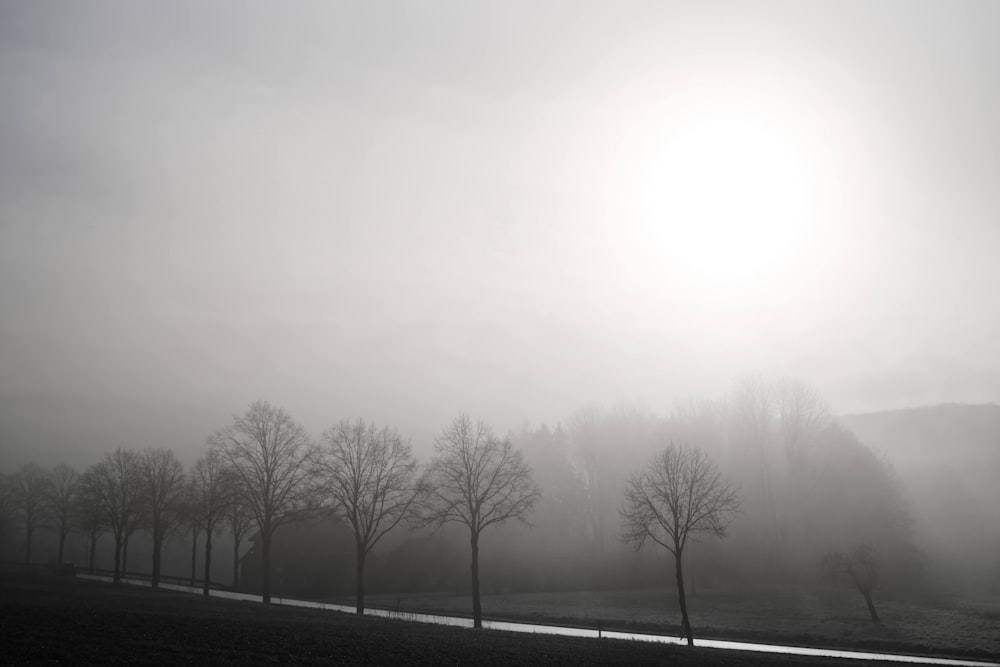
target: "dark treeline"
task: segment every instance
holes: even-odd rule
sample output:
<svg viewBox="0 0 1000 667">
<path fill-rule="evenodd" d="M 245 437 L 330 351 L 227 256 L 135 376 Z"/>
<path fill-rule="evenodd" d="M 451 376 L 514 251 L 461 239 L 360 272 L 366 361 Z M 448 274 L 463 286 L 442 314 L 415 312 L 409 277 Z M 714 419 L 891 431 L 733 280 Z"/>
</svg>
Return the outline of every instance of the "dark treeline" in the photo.
<svg viewBox="0 0 1000 667">
<path fill-rule="evenodd" d="M 502 437 L 487 425 L 463 415 L 441 429 L 431 461 L 418 462 L 406 438 L 390 426 L 345 419 L 314 439 L 283 410 L 260 401 L 208 437 L 204 455 L 186 470 L 170 450 L 115 449 L 84 470 L 30 464 L 2 477 L 0 496 L 6 556 L 30 562 L 75 562 L 77 566 L 149 573 L 155 587 L 166 566 L 173 575 L 227 584 L 264 595 L 354 595 L 363 614 L 365 593 L 472 592 L 475 617 L 480 618 L 479 593 L 486 592 L 617 589 L 681 585 L 680 549 L 687 588 L 806 583 L 837 576 L 863 594 L 875 621 L 878 590 L 916 590 L 926 582 L 927 562 L 915 540 L 905 492 L 888 463 L 841 425 L 815 391 L 800 383 L 746 378 L 723 399 L 689 402 L 660 417 L 637 408 L 582 408 L 557 425 L 523 426 Z M 673 484 L 692 480 L 684 461 L 717 481 L 726 512 L 678 530 L 664 523 L 656 507 L 670 507 Z M 708 535 L 727 536 L 727 540 L 699 539 Z M 644 544 L 667 548 L 636 549 Z"/>
</svg>

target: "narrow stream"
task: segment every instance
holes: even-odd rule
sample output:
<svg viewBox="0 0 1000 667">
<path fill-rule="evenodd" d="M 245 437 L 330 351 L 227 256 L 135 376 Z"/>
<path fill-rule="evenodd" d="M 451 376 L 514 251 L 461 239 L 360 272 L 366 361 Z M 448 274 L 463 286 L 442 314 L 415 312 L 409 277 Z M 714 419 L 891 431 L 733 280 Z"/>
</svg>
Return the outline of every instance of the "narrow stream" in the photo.
<svg viewBox="0 0 1000 667">
<path fill-rule="evenodd" d="M 840 650 L 695 638 L 696 646 L 709 648 L 809 656 L 888 661 L 912 664 L 946 665 L 959 667 L 997 667 L 1000 663 L 970 660 L 942 658 L 850 650 Z M 484 628 L 513 632 L 536 633 L 591 638 L 602 638 L 654 642 L 679 645 L 685 643 L 678 637 L 644 633 L 634 633 L 548 625 L 541 625 L 515 622 L 483 620 Z M 472 628 L 473 623 L 471 618 L 376 609 L 365 609 L 365 615 L 408 621 Z M 276 604 L 351 613 L 356 613 L 353 606 L 293 599 L 272 596 L 272 603 Z M 261 602 L 261 596 L 212 589 L 209 595 L 220 598 L 256 602 Z M 167 590 L 201 594 L 202 588 L 162 583 L 160 587 Z M 83 574 L 77 574 L 77 578 L 109 582 L 113 581 L 111 577 Z M 122 578 L 123 583 L 149 587 L 149 580 Z"/>
</svg>

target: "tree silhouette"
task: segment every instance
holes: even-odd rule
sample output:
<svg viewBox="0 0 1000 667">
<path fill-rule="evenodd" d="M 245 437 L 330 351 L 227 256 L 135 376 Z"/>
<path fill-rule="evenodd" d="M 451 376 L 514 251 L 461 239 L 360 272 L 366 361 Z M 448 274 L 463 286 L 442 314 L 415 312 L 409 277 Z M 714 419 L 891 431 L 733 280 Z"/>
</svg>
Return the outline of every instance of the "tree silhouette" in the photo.
<svg viewBox="0 0 1000 667">
<path fill-rule="evenodd" d="M 30 565 L 33 538 L 35 531 L 47 520 L 47 510 L 46 501 L 49 491 L 51 481 L 46 471 L 35 463 L 28 463 L 20 468 L 14 476 L 14 492 L 15 508 L 21 519 L 25 532 L 25 563 Z"/>
<path fill-rule="evenodd" d="M 322 444 L 315 461 L 316 480 L 319 485 L 319 493 L 330 502 L 353 529 L 356 545 L 356 610 L 359 615 L 364 613 L 364 567 L 367 554 L 384 535 L 405 520 L 414 517 L 418 499 L 424 488 L 417 478 L 417 464 L 410 447 L 396 430 L 387 426 L 379 429 L 374 424 L 359 420 L 355 422 L 345 420 L 327 430 L 321 438 Z"/>
<path fill-rule="evenodd" d="M 94 495 L 92 485 L 90 481 L 90 471 L 86 471 L 79 476 L 76 503 L 74 510 L 78 527 L 88 538 L 88 569 L 94 569 L 96 546 L 98 539 L 107 526 L 99 498 Z"/>
<path fill-rule="evenodd" d="M 724 537 L 731 518 L 739 509 L 741 502 L 736 490 L 724 480 L 707 455 L 700 450 L 687 446 L 671 444 L 668 448 L 655 456 L 645 469 L 631 476 L 626 487 L 626 505 L 620 510 L 625 526 L 623 539 L 639 550 L 648 540 L 660 545 L 674 555 L 676 581 L 682 618 L 682 629 L 689 645 L 693 645 L 693 635 L 687 610 L 682 563 L 683 552 L 689 540 L 699 533 L 706 533 L 718 537 Z"/>
<path fill-rule="evenodd" d="M 162 546 L 168 532 L 177 526 L 181 520 L 185 476 L 183 467 L 170 449 L 147 449 L 141 455 L 142 496 L 149 521 L 149 527 L 152 534 L 152 567 L 151 588 L 158 588 L 160 579 Z"/>
<path fill-rule="evenodd" d="M 198 513 L 194 511 L 189 498 L 186 504 L 184 518 L 185 526 L 191 530 L 191 548 L 190 571 L 189 585 L 193 588 L 197 585 L 197 566 L 198 544 L 198 537 L 203 527 L 201 519 Z"/>
<path fill-rule="evenodd" d="M 106 454 L 101 460 L 86 471 L 81 481 L 84 494 L 94 502 L 100 514 L 102 522 L 110 528 L 115 542 L 114 571 L 114 582 L 119 584 L 125 564 L 125 554 L 128 538 L 139 527 L 142 514 L 142 473 L 140 456 L 134 451 L 120 448 Z"/>
<path fill-rule="evenodd" d="M 7 524 L 13 520 L 15 513 L 16 502 L 15 493 L 14 476 L 8 474 L 0 473 L 0 534 L 7 528 Z"/>
<path fill-rule="evenodd" d="M 213 448 L 204 456 L 198 459 L 191 470 L 188 491 L 190 510 L 205 529 L 206 535 L 204 570 L 203 595 L 209 595 L 211 572 L 212 536 L 218 525 L 222 521 L 232 502 L 235 489 L 234 473 L 226 464 L 218 450 Z"/>
<path fill-rule="evenodd" d="M 248 530 L 251 519 L 246 503 L 241 493 L 238 480 L 234 480 L 233 497 L 224 518 L 228 525 L 233 539 L 233 574 L 232 589 L 238 589 L 240 582 L 240 561 L 239 556 L 242 540 Z"/>
<path fill-rule="evenodd" d="M 425 522 L 440 525 L 449 522 L 462 523 L 470 529 L 471 565 L 474 628 L 482 627 L 478 558 L 480 535 L 485 528 L 513 519 L 526 523 L 532 509 L 541 496 L 541 491 L 532 478 L 531 470 L 508 439 L 499 439 L 488 425 L 479 420 L 474 424 L 468 415 L 460 414 L 435 441 L 436 454 L 428 470 L 430 502 Z"/>
<path fill-rule="evenodd" d="M 218 448 L 222 456 L 235 472 L 240 485 L 240 492 L 260 532 L 262 561 L 262 602 L 270 604 L 271 564 L 270 559 L 271 543 L 275 530 L 308 506 L 308 461 L 311 456 L 310 440 L 302 427 L 294 421 L 289 414 L 265 401 L 259 401 L 252 404 L 243 415 L 234 415 L 231 425 L 214 433 L 209 440 L 210 445 Z"/>
<path fill-rule="evenodd" d="M 836 553 L 825 555 L 822 565 L 832 577 L 841 574 L 848 575 L 865 600 L 872 621 L 877 625 L 881 623 L 872 599 L 873 590 L 878 583 L 879 567 L 876 550 L 869 545 L 862 545 L 856 549 L 853 554 Z"/>
<path fill-rule="evenodd" d="M 66 538 L 77 522 L 79 475 L 75 469 L 65 464 L 59 464 L 50 471 L 46 499 L 48 513 L 58 534 L 58 549 L 57 562 L 62 564 Z"/>
</svg>

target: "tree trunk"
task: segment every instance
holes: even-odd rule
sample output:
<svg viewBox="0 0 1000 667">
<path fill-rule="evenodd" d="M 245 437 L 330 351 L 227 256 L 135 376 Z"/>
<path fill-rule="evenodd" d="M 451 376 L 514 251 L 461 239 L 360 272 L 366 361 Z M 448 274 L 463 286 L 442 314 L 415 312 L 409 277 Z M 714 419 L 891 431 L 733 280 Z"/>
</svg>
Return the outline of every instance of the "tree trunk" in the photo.
<svg viewBox="0 0 1000 667">
<path fill-rule="evenodd" d="M 472 590 L 473 602 L 473 612 L 474 628 L 482 628 L 482 615 L 480 595 L 479 572 L 478 554 L 479 550 L 478 540 L 479 535 L 473 531 L 471 539 L 472 560 L 471 567 Z"/>
<path fill-rule="evenodd" d="M 356 612 L 359 616 L 364 614 L 364 572 L 366 552 L 359 540 L 356 544 Z"/>
<path fill-rule="evenodd" d="M 682 553 L 679 548 L 675 553 L 675 570 L 679 604 L 682 616 L 682 631 L 686 639 L 689 646 L 693 646 L 694 642 L 686 604 L 686 600 L 681 557 Z"/>
<path fill-rule="evenodd" d="M 114 561 L 113 582 L 116 584 L 120 583 L 121 577 L 121 572 L 122 540 L 121 536 L 116 534 L 115 537 L 115 550 Z"/>
<path fill-rule="evenodd" d="M 879 626 L 881 623 L 871 597 L 872 586 L 868 583 L 869 579 L 860 577 L 853 569 L 849 569 L 848 571 L 859 592 L 863 595 L 870 615 L 873 622 Z"/>
<path fill-rule="evenodd" d="M 89 569 L 93 570 L 94 566 L 97 534 L 95 530 L 90 533 L 89 563 Z"/>
<path fill-rule="evenodd" d="M 127 559 L 129 539 L 129 535 L 125 535 L 123 542 L 122 551 L 121 566 L 122 574 L 127 576 Z"/>
<path fill-rule="evenodd" d="M 195 587 L 197 582 L 196 579 L 197 544 L 198 530 L 197 525 L 193 524 L 192 528 L 192 542 L 191 563 L 190 586 Z"/>
<path fill-rule="evenodd" d="M 874 605 L 873 602 L 870 591 L 862 591 L 872 620 L 876 625 L 881 625 L 881 623 Z"/>
<path fill-rule="evenodd" d="M 58 564 L 62 564 L 63 562 L 65 543 L 66 537 L 66 532 L 61 526 L 60 529 L 57 562 Z"/>
<path fill-rule="evenodd" d="M 26 531 L 25 556 L 25 564 L 30 564 L 31 560 L 31 550 L 34 528 L 27 528 Z"/>
<path fill-rule="evenodd" d="M 152 564 L 151 589 L 158 589 L 160 579 L 160 575 L 162 540 L 162 536 L 154 535 L 153 543 Z"/>
<path fill-rule="evenodd" d="M 270 580 L 271 576 L 270 567 L 270 552 L 271 542 L 270 535 L 264 530 L 260 531 L 261 545 L 261 580 L 262 604 L 270 604 L 271 599 L 270 590 Z"/>
<path fill-rule="evenodd" d="M 211 538 L 212 534 L 212 530 L 207 530 L 206 533 L 205 558 L 204 565 L 203 595 L 208 596 L 210 589 L 211 555 L 212 553 L 212 542 Z"/>
<path fill-rule="evenodd" d="M 240 542 L 234 535 L 233 571 L 233 578 L 232 589 L 237 590 L 240 582 L 239 571 L 240 564 L 239 561 L 239 552 Z"/>
</svg>

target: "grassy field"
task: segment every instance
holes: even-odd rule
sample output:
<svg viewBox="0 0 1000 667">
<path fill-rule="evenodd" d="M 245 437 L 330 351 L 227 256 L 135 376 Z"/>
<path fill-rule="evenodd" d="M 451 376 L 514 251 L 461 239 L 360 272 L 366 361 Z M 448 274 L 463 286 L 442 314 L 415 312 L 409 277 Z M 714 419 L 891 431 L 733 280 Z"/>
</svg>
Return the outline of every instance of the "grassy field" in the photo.
<svg viewBox="0 0 1000 667">
<path fill-rule="evenodd" d="M 533 635 L 455 628 L 364 617 L 334 612 L 222 600 L 186 594 L 76 580 L 2 574 L 0 578 L 0 664 L 261 664 L 388 665 L 411 664 L 444 665 L 626 665 L 649 664 L 737 666 L 790 665 L 851 665 L 853 661 L 758 654 L 621 641 Z"/>
<path fill-rule="evenodd" d="M 845 648 L 867 648 L 914 653 L 981 657 L 1000 660 L 1000 598 L 875 599 L 883 626 L 872 624 L 861 596 L 847 586 L 829 585 L 806 590 L 780 587 L 725 591 L 701 590 L 687 601 L 695 636 Z M 484 614 L 491 617 L 596 627 L 644 630 L 680 634 L 680 616 L 674 591 L 662 589 L 658 590 L 488 595 L 483 598 Z M 471 604 L 468 596 L 370 596 L 369 605 L 406 610 L 468 615 Z"/>
</svg>

